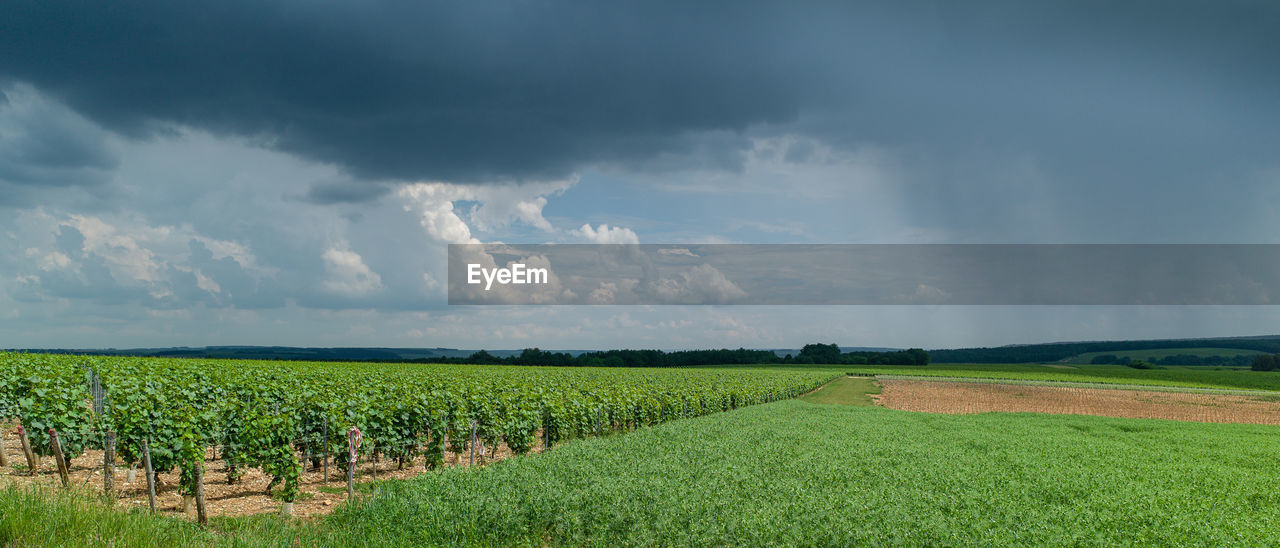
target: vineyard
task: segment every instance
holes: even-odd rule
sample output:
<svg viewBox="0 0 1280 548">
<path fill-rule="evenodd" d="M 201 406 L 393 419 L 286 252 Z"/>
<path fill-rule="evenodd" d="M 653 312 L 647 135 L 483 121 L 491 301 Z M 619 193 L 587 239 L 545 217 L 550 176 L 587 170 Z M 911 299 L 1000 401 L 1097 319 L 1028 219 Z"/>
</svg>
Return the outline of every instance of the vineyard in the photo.
<svg viewBox="0 0 1280 548">
<path fill-rule="evenodd" d="M 98 466 L 146 467 L 156 474 L 177 470 L 177 491 L 189 499 L 202 498 L 206 460 L 213 456 L 224 462 L 225 483 L 234 484 L 252 470 L 270 477 L 266 490 L 290 508 L 299 491 L 299 478 L 305 466 L 333 471 L 350 482 L 357 461 L 382 461 L 398 469 L 434 470 L 446 465 L 446 454 L 480 464 L 500 451 L 517 456 L 570 439 L 592 436 L 795 397 L 837 376 L 834 372 L 757 370 L 582 368 L 357 364 L 154 359 L 0 353 L 0 424 L 15 425 L 30 473 L 39 471 L 39 459 L 53 457 L 64 483 L 73 460 L 92 451 L 105 456 Z"/>
</svg>

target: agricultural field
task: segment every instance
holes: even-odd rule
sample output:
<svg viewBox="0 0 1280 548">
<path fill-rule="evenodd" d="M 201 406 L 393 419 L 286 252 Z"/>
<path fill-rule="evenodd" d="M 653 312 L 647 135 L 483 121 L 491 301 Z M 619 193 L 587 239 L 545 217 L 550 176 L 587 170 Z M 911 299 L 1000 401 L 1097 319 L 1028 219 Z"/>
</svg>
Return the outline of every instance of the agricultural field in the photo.
<svg viewBox="0 0 1280 548">
<path fill-rule="evenodd" d="M 0 509 L 15 509 L 26 503 L 21 524 L 32 532 L 88 539 L 98 534 L 181 539 L 182 543 L 260 545 L 706 546 L 711 545 L 1269 545 L 1280 522 L 1280 469 L 1274 465 L 1280 433 L 1275 427 L 1037 414 L 945 415 L 856 406 L 814 404 L 790 400 L 668 423 L 618 436 L 577 440 L 549 453 L 514 459 L 481 469 L 450 468 L 410 480 L 381 482 L 380 490 L 316 522 L 291 522 L 272 517 L 217 519 L 208 534 L 175 521 L 112 512 L 69 497 L 38 497 L 23 491 L 0 492 Z M 69 507 L 99 518 L 94 526 L 64 510 Z M 0 540 L 33 538 L 0 526 Z"/>
<path fill-rule="evenodd" d="M 1080 364 L 1089 364 L 1096 356 L 1111 355 L 1121 358 L 1129 358 L 1135 360 L 1141 360 L 1152 361 L 1171 356 L 1184 355 L 1203 357 L 1222 356 L 1220 357 L 1251 356 L 1264 353 L 1260 351 L 1232 348 L 1194 347 L 1190 348 L 1173 348 L 1094 352 L 1080 354 L 1065 360 L 1061 363 Z"/>
<path fill-rule="evenodd" d="M 381 463 L 383 478 L 408 476 L 448 466 L 480 464 L 544 449 L 569 439 L 600 435 L 792 397 L 810 390 L 839 375 L 835 372 L 750 370 L 732 371 L 606 368 L 564 368 L 184 360 L 15 354 L 0 354 L 0 429 L 10 467 L 2 473 L 19 481 L 33 469 L 71 484 L 107 487 L 103 452 L 114 451 L 111 489 L 132 505 L 150 505 L 154 488 L 157 509 L 182 514 L 194 504 L 197 516 L 254 513 L 301 504 L 300 515 L 322 512 L 345 496 L 345 478 L 376 478 Z M 154 471 L 155 486 L 145 481 L 148 462 Z"/>
<path fill-rule="evenodd" d="M 811 403 L 869 406 L 876 403 L 875 396 L 881 392 L 880 384 L 870 378 L 845 376 L 834 380 L 824 385 L 820 388 L 802 396 L 798 399 Z"/>
<path fill-rule="evenodd" d="M 41 482 L 26 481 L 11 425 L 5 428 L 11 466 L 0 480 L 0 544 L 77 546 L 111 541 L 118 545 L 354 546 L 951 545 L 1268 545 L 1280 523 L 1280 469 L 1274 465 L 1280 440 L 1280 392 L 1218 394 L 1193 387 L 1269 386 L 1273 373 L 1203 368 L 1151 370 L 1095 366 L 1066 369 L 1031 365 L 850 368 L 846 366 L 750 366 L 651 369 L 401 365 L 8 356 L 5 393 L 27 422 L 52 421 L 30 396 L 56 394 L 68 401 L 47 409 L 76 410 L 88 433 L 72 462 L 74 484 L 62 490 L 46 456 Z M 101 496 L 101 452 L 93 439 L 104 427 L 124 431 L 124 405 L 95 412 L 92 370 L 111 403 L 126 386 L 156 391 L 144 413 L 155 444 L 197 445 L 202 456 L 166 464 L 159 515 L 147 511 L 136 482 L 109 504 Z M 163 417 L 213 417 L 174 430 L 185 433 L 226 423 L 258 431 L 263 407 L 284 433 L 232 440 L 278 440 L 247 451 L 223 438 L 155 435 Z M 309 462 L 317 445 L 342 470 L 346 420 L 360 425 L 365 441 L 357 452 L 353 499 L 348 501 L 342 471 L 318 479 Z M 191 486 L 183 472 L 198 465 L 212 499 L 208 528 L 197 527 L 181 509 L 181 494 Z M 288 470 L 273 498 L 258 494 L 278 473 L 287 453 L 297 473 L 294 518 L 279 517 Z M 344 433 L 307 446 L 313 421 L 289 416 L 320 417 Z M 1059 385 L 1062 380 L 1165 387 L 1160 391 Z M 1150 419 L 1080 415 L 1079 404 L 1104 406 L 1098 416 L 1142 409 Z M 844 375 L 849 371 L 936 376 L 931 382 Z M 223 489 L 232 469 L 241 472 L 239 489 Z M 487 452 L 471 467 L 472 447 Z M 941 377 L 962 377 L 989 382 L 952 382 Z"/>
<path fill-rule="evenodd" d="M 1153 418 L 1200 422 L 1266 424 L 1280 426 L 1280 394 L 1252 393 L 1228 393 L 1140 390 L 1070 386 L 1046 386 L 981 382 L 950 382 L 892 379 L 880 379 L 882 388 L 877 400 L 881 405 L 893 409 L 939 413 L 1025 412 L 1093 415 L 1135 418 Z"/>
<path fill-rule="evenodd" d="M 1034 381 L 1145 385 L 1156 387 L 1206 388 L 1272 391 L 1280 391 L 1280 376 L 1272 372 L 1233 368 L 1197 366 L 1167 366 L 1161 369 L 1142 370 L 1120 365 L 1013 364 L 931 364 L 922 366 L 839 366 L 840 370 L 861 375 L 898 375 Z"/>
</svg>

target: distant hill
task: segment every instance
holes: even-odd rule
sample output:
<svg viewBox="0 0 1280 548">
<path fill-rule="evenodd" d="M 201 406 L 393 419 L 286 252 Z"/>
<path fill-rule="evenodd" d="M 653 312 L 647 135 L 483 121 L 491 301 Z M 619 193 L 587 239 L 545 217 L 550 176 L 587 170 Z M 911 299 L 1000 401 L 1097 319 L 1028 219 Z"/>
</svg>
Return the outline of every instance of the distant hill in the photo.
<svg viewBox="0 0 1280 548">
<path fill-rule="evenodd" d="M 1140 359 L 1179 355 L 1208 356 L 1216 354 L 1225 357 L 1259 352 L 1280 353 L 1280 335 L 1217 338 L 1064 342 L 986 347 L 929 350 L 932 363 L 1044 363 L 1089 360 L 1098 355 L 1112 354 Z M 440 347 L 428 348 L 337 347 L 333 348 L 270 346 L 208 346 L 117 349 L 17 349 L 28 352 L 98 355 L 316 361 L 391 361 L 428 360 L 436 358 L 466 358 L 479 350 Z M 887 347 L 841 346 L 841 352 L 887 352 L 901 349 Z M 519 355 L 523 349 L 487 350 L 490 355 L 502 358 Z M 799 354 L 799 349 L 775 349 L 770 350 L 780 357 Z M 553 350 L 577 356 L 594 350 Z M 1149 356 L 1134 351 L 1151 351 Z"/>
<path fill-rule="evenodd" d="M 1239 365 L 1247 365 L 1254 355 L 1263 353 L 1257 350 L 1228 348 L 1192 347 L 1190 348 L 1171 348 L 1102 352 L 1092 352 L 1073 356 L 1062 362 L 1072 364 L 1102 363 L 1109 356 L 1119 359 L 1128 358 L 1134 360 L 1142 360 L 1154 363 L 1164 361 L 1171 365 L 1202 365 L 1204 361 L 1230 362 L 1234 361 Z"/>
<path fill-rule="evenodd" d="M 1280 353 L 1280 335 L 1219 338 L 1140 340 L 1067 342 L 972 348 L 929 350 L 932 363 L 1039 363 L 1058 362 L 1086 354 L 1098 354 L 1147 350 L 1160 350 L 1167 355 L 1179 354 L 1176 349 L 1187 349 L 1186 355 L 1199 355 L 1202 349 L 1227 349 L 1271 353 Z"/>
<path fill-rule="evenodd" d="M 272 346 L 208 346 L 204 347 L 176 347 L 113 349 L 7 349 L 13 351 L 45 353 L 115 356 L 166 357 L 225 359 L 323 361 L 402 361 L 439 358 L 464 358 L 478 351 L 477 349 L 461 349 L 440 347 L 428 348 L 339 347 L 335 348 Z M 487 350 L 492 356 L 503 357 L 519 355 L 523 349 Z M 575 356 L 591 350 L 558 350 Z"/>
<path fill-rule="evenodd" d="M 334 348 L 271 346 L 208 346 L 204 347 L 172 347 L 113 349 L 8 349 L 25 352 L 117 356 L 203 358 L 220 359 L 327 361 L 402 361 L 441 358 L 466 358 L 480 349 L 461 349 L 441 347 L 427 348 L 340 347 Z M 901 350 L 897 348 L 875 347 L 841 347 L 841 352 L 862 351 L 883 352 Z M 503 358 L 519 355 L 523 349 L 487 350 L 490 355 Z M 553 351 L 576 356 L 598 350 L 571 349 Z M 797 355 L 801 349 L 770 349 L 780 357 L 790 354 Z"/>
</svg>

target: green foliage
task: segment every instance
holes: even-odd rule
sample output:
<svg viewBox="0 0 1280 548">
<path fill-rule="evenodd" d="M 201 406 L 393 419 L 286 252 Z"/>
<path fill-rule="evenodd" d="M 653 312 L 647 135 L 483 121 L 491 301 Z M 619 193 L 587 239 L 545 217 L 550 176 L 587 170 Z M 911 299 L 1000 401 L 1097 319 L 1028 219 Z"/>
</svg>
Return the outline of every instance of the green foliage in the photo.
<svg viewBox="0 0 1280 548">
<path fill-rule="evenodd" d="M 821 363 L 826 364 L 841 363 L 841 352 L 837 344 L 825 344 L 815 343 L 813 344 L 806 344 L 801 350 L 795 359 L 800 363 Z"/>
<path fill-rule="evenodd" d="M 589 439 L 564 445 L 550 453 L 477 470 L 455 468 L 405 481 L 384 481 L 375 492 L 317 522 L 299 522 L 271 517 L 216 519 L 209 534 L 184 521 L 110 509 L 96 500 L 61 491 L 33 492 L 12 488 L 0 492 L 0 544 L 74 546 L 109 544 L 120 546 L 234 545 L 239 546 L 935 546 L 969 545 L 1026 546 L 1262 546 L 1274 544 L 1276 523 L 1280 523 L 1280 470 L 1275 464 L 1280 435 L 1273 426 L 1186 423 L 1171 421 L 1029 414 L 944 415 L 786 401 L 638 430 L 628 435 Z"/>
<path fill-rule="evenodd" d="M 1250 368 L 1255 371 L 1272 371 L 1280 368 L 1280 354 L 1261 354 L 1254 357 Z"/>
<path fill-rule="evenodd" d="M 444 363 L 510 365 L 610 367 L 677 367 L 709 365 L 775 364 L 780 363 L 811 364 L 878 364 L 921 365 L 929 363 L 929 354 L 921 349 L 883 352 L 863 351 L 842 354 L 837 344 L 806 344 L 798 355 L 779 357 L 774 351 L 740 349 L 696 350 L 666 352 L 659 350 L 613 350 L 583 353 L 577 356 L 566 353 L 549 352 L 536 348 L 524 349 L 519 355 L 501 358 L 482 350 L 464 358 L 434 358 L 429 361 Z"/>
<path fill-rule="evenodd" d="M 1274 427 L 1030 414 L 935 415 L 874 408 L 785 402 L 671 424 L 626 435 L 570 444 L 547 455 L 477 471 L 455 470 L 382 485 L 380 494 L 335 513 L 310 532 L 303 544 L 345 545 L 356 541 L 372 545 L 581 546 L 1076 546 L 1256 546 L 1273 544 L 1280 515 L 1280 468 L 1275 467 L 1275 448 L 1280 438 Z"/>
<path fill-rule="evenodd" d="M 156 516 L 144 510 L 122 511 L 119 506 L 109 506 L 95 493 L 37 487 L 21 487 L 10 485 L 0 491 L 0 546 L 48 546 L 75 547 L 79 546 L 162 547 L 208 545 L 214 541 L 214 535 L 200 529 L 193 523 Z"/>
<path fill-rule="evenodd" d="M 1192 367 L 1167 366 L 1161 369 L 1141 370 L 1123 366 L 1108 365 L 1069 367 L 1052 367 L 1035 364 L 932 364 L 924 367 L 862 366 L 840 366 L 838 370 L 859 374 L 915 375 L 1046 381 L 1060 381 L 1204 388 L 1223 388 L 1280 391 L 1280 376 L 1257 371 Z M 831 370 L 838 368 L 821 368 Z"/>
<path fill-rule="evenodd" d="M 1153 349 L 1122 351 L 1111 353 L 1088 353 L 1075 356 L 1065 361 L 1065 363 L 1104 365 L 1125 365 L 1134 360 L 1142 360 L 1157 365 L 1222 366 L 1244 367 L 1249 365 L 1258 352 L 1253 350 L 1213 348 L 1180 348 L 1178 349 Z"/>
<path fill-rule="evenodd" d="M 1214 354 L 1228 355 L 1233 350 L 1237 351 L 1274 353 L 1280 351 L 1280 337 L 1251 337 L 1118 341 L 1102 341 L 1016 345 L 988 348 L 971 348 L 936 350 L 930 351 L 933 361 L 939 363 L 1044 363 L 1065 360 L 1084 354 L 1105 353 L 1120 355 L 1133 351 L 1148 350 L 1158 350 L 1165 352 L 1175 349 L 1184 349 L 1179 353 L 1197 355 L 1205 348 L 1212 349 Z M 1144 355 L 1130 357 L 1152 359 L 1156 356 Z"/>
<path fill-rule="evenodd" d="M 855 351 L 847 353 L 841 353 L 838 346 L 834 344 L 810 344 L 805 346 L 795 358 L 784 358 L 783 363 L 808 364 L 887 365 L 927 365 L 930 360 L 929 353 L 920 348 L 914 348 L 906 350 L 878 352 L 874 351 Z"/>
<path fill-rule="evenodd" d="M 870 395 L 881 393 L 881 387 L 870 378 L 845 376 L 834 380 L 811 393 L 800 397 L 801 401 L 823 404 L 850 405 L 868 406 L 876 404 Z"/>
<path fill-rule="evenodd" d="M 149 443 L 151 462 L 157 471 L 180 470 L 180 491 L 189 495 L 208 447 L 218 448 L 228 464 L 227 480 L 234 483 L 248 468 L 259 468 L 272 477 L 268 491 L 280 486 L 279 498 L 291 502 L 298 492 L 299 457 L 331 453 L 340 472 L 348 465 L 347 431 L 356 425 L 365 435 L 357 458 L 389 458 L 403 464 L 422 453 L 427 469 L 442 465 L 445 445 L 458 453 L 469 448 L 473 420 L 478 438 L 491 450 L 504 443 L 516 454 L 528 453 L 538 443 L 537 432 L 545 427 L 553 442 L 620 428 L 631 428 L 796 396 L 836 376 L 835 372 L 664 370 L 574 368 L 538 369 L 463 365 L 459 366 L 222 361 L 0 353 L 0 410 L 17 418 L 31 431 L 35 450 L 49 454 L 47 429 L 56 428 L 68 456 L 75 457 L 108 430 L 117 432 L 117 453 L 129 464 L 141 461 L 143 441 Z M 110 402 L 101 417 L 93 413 L 86 372 L 96 371 Z"/>
</svg>

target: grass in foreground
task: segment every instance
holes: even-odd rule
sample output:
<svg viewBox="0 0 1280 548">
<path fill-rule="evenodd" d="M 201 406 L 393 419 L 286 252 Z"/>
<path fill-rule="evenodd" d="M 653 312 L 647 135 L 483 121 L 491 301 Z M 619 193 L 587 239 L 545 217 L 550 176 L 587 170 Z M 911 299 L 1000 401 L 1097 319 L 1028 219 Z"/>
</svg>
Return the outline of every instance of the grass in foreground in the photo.
<svg viewBox="0 0 1280 548">
<path fill-rule="evenodd" d="M 0 491 L 0 546 L 60 546 L 74 547 L 110 545 L 126 547 L 166 547 L 210 543 L 214 537 L 189 522 L 163 518 L 141 511 L 126 511 L 118 507 L 110 507 L 99 497 L 89 492 L 65 491 L 39 487 L 22 488 L 11 485 Z"/>
<path fill-rule="evenodd" d="M 802 401 L 819 404 L 830 404 L 864 406 L 876 405 L 870 394 L 880 394 L 880 387 L 875 381 L 869 378 L 853 377 L 846 376 L 835 379 L 818 389 L 800 398 Z"/>
<path fill-rule="evenodd" d="M 382 483 L 381 493 L 314 524 L 286 525 L 267 517 L 217 521 L 220 542 L 281 545 L 591 545 L 595 546 L 820 545 L 1270 545 L 1280 524 L 1280 467 L 1275 466 L 1280 431 L 1273 427 L 1029 414 L 932 415 L 875 408 L 787 401 L 671 423 L 611 438 L 576 441 L 544 455 L 515 459 L 477 470 L 454 469 L 409 480 Z M 0 493 L 0 521 L 33 522 L 58 509 L 12 492 Z M 108 529 L 126 534 L 189 534 L 184 524 L 163 520 L 137 527 Z M 36 544 L 50 538 L 69 545 L 87 536 L 62 537 L 61 528 L 32 525 L 40 536 L 16 536 L 17 544 Z"/>
<path fill-rule="evenodd" d="M 944 416 L 871 408 L 782 402 L 712 417 L 688 420 L 607 440 L 589 440 L 552 454 L 499 465 L 480 473 L 450 473 L 387 486 L 383 496 L 336 515 L 330 524 L 380 542 L 506 544 L 675 545 L 1054 544 L 1226 545 L 1270 543 L 1280 522 L 1280 470 L 1273 464 L 1280 431 L 1267 427 L 1023 414 Z"/>
</svg>

